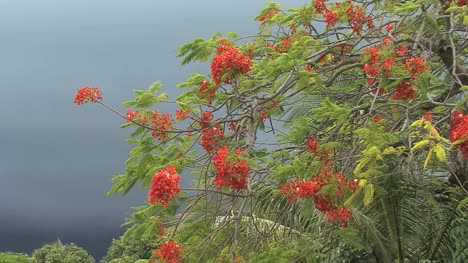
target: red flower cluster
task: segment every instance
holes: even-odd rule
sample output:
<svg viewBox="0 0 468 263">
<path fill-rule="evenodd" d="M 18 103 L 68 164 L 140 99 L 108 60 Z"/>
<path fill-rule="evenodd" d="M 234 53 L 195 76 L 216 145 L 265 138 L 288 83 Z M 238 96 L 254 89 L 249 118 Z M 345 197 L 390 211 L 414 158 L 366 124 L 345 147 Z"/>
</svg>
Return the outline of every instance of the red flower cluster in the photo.
<svg viewBox="0 0 468 263">
<path fill-rule="evenodd" d="M 309 138 L 306 143 L 307 143 L 307 149 L 309 152 L 315 154 L 313 155 L 318 155 L 319 153 L 319 141 L 317 137 L 315 136 L 313 136 Z"/>
<path fill-rule="evenodd" d="M 174 241 L 171 241 L 167 242 L 158 249 L 154 254 L 165 263 L 179 263 L 183 261 L 182 250 L 182 248 Z"/>
<path fill-rule="evenodd" d="M 407 81 L 401 81 L 403 82 L 399 83 L 395 91 L 392 96 L 392 99 L 397 100 L 404 100 L 406 101 L 414 99 L 416 92 L 416 90 L 412 88 L 412 86 L 411 82 Z"/>
<path fill-rule="evenodd" d="M 245 153 L 239 149 L 235 154 L 230 154 L 229 149 L 225 146 L 220 149 L 213 159 L 214 165 L 215 170 L 217 170 L 217 175 L 213 183 L 220 188 L 224 187 L 228 187 L 234 190 L 244 190 L 247 186 L 249 176 L 250 168 L 246 161 L 241 158 Z"/>
<path fill-rule="evenodd" d="M 216 125 L 215 127 L 206 129 L 202 131 L 202 136 L 201 145 L 206 151 L 209 154 L 213 153 L 219 146 L 219 141 L 224 139 L 224 133 L 223 129 L 221 125 Z"/>
<path fill-rule="evenodd" d="M 459 148 L 463 155 L 465 160 L 468 160 L 468 115 L 463 114 L 463 112 L 459 111 L 455 111 L 453 114 L 454 118 L 452 122 L 450 123 L 451 129 L 451 135 L 450 139 L 452 143 L 459 142 L 457 141 L 462 141 L 461 143 L 456 146 Z"/>
<path fill-rule="evenodd" d="M 314 3 L 315 12 L 318 14 L 321 14 L 325 12 L 327 8 L 326 9 L 326 4 L 327 0 L 315 0 Z"/>
<path fill-rule="evenodd" d="M 386 46 L 387 46 L 391 45 L 392 41 L 390 38 L 385 38 L 383 41 L 383 45 Z"/>
<path fill-rule="evenodd" d="M 341 227 L 345 227 L 347 226 L 347 222 L 353 218 L 352 213 L 349 209 L 345 208 L 340 208 L 342 209 L 333 210 L 331 210 L 327 213 L 327 217 L 330 222 L 334 224 L 340 225 Z"/>
<path fill-rule="evenodd" d="M 431 121 L 432 119 L 432 111 L 426 111 L 426 115 L 421 119 L 424 121 Z"/>
<path fill-rule="evenodd" d="M 261 108 L 259 120 L 262 122 L 264 122 L 268 117 L 269 119 L 270 113 L 273 109 L 278 108 L 279 104 L 279 102 L 275 101 L 274 100 L 271 104 L 266 107 L 262 109 Z"/>
<path fill-rule="evenodd" d="M 152 187 L 149 192 L 148 198 L 149 202 L 153 205 L 159 202 L 163 207 L 167 207 L 168 203 L 181 191 L 180 184 L 181 177 L 178 175 L 174 166 L 170 166 L 165 169 L 158 172 L 155 176 L 151 182 Z"/>
<path fill-rule="evenodd" d="M 217 49 L 217 54 L 214 59 L 211 66 L 212 74 L 213 79 L 216 85 L 220 85 L 222 76 L 227 73 L 231 74 L 236 73 L 246 74 L 250 71 L 252 64 L 252 58 L 244 54 L 238 49 L 232 46 L 231 42 L 226 42 L 225 40 L 221 40 L 221 46 Z M 225 84 L 231 84 L 232 80 L 232 76 L 228 76 L 224 81 Z"/>
<path fill-rule="evenodd" d="M 420 57 L 414 58 L 416 57 L 410 57 L 405 63 L 405 69 L 410 73 L 412 78 L 415 78 L 424 72 L 430 69 L 429 67 L 425 65 L 425 63 Z"/>
<path fill-rule="evenodd" d="M 468 0 L 457 0 L 456 4 L 460 7 L 465 6 L 463 5 L 468 5 Z M 451 3 L 454 1 L 452 0 L 447 0 Z"/>
<path fill-rule="evenodd" d="M 379 53 L 378 55 L 379 49 L 378 45 L 373 47 L 374 48 L 367 47 L 364 52 L 364 56 L 369 56 L 369 63 L 366 63 L 363 68 L 363 72 L 367 74 L 370 78 L 368 80 L 368 85 L 371 86 L 376 85 L 378 82 L 378 74 L 380 73 L 381 69 L 381 65 L 379 64 L 380 58 Z M 375 93 L 374 89 L 373 92 Z"/>
<path fill-rule="evenodd" d="M 206 113 L 205 111 L 202 117 L 201 122 L 200 124 L 202 129 L 208 129 L 210 126 L 211 122 L 214 118 L 214 116 L 211 112 L 207 111 Z"/>
<path fill-rule="evenodd" d="M 314 199 L 314 203 L 317 210 L 326 213 L 330 222 L 337 224 L 343 227 L 347 227 L 347 222 L 352 219 L 352 214 L 348 209 L 339 207 L 335 202 L 333 197 L 329 195 L 324 196 L 318 193 L 326 186 L 332 184 L 337 184 L 337 190 L 336 195 L 339 200 L 343 200 L 344 196 L 343 191 L 346 187 L 352 194 L 358 187 L 360 183 L 356 180 L 350 181 L 346 181 L 344 177 L 341 173 L 334 174 L 327 169 L 322 168 L 319 173 L 310 180 L 304 181 L 297 179 L 293 182 L 289 182 L 280 186 L 280 190 L 285 197 L 291 202 L 293 202 L 298 199 Z"/>
<path fill-rule="evenodd" d="M 208 81 L 204 80 L 200 86 L 200 87 L 199 91 L 208 102 L 211 103 L 211 102 L 214 97 L 216 93 L 218 88 L 215 86 L 211 86 L 211 85 Z"/>
<path fill-rule="evenodd" d="M 163 140 L 167 139 L 168 135 L 167 131 L 173 129 L 174 125 L 174 123 L 171 119 L 171 115 L 169 114 L 162 114 L 158 111 L 157 111 L 153 113 L 151 117 L 152 121 L 151 120 L 152 126 L 152 136 L 160 141 L 165 141 Z"/>
<path fill-rule="evenodd" d="M 388 33 L 390 33 L 395 26 L 395 23 L 390 23 L 392 24 L 388 24 L 386 27 L 387 34 Z"/>
<path fill-rule="evenodd" d="M 219 146 L 219 141 L 224 139 L 224 131 L 221 125 L 216 125 L 215 127 L 211 127 L 211 122 L 214 118 L 214 115 L 210 112 L 205 112 L 202 117 L 200 124 L 202 129 L 202 137 L 201 144 L 202 146 L 207 152 L 209 154 L 213 153 Z"/>
<path fill-rule="evenodd" d="M 274 16 L 279 13 L 279 10 L 277 9 L 273 9 L 275 10 L 271 10 L 270 12 L 263 16 L 259 18 L 259 22 L 263 23 L 268 20 L 272 18 Z"/>
<path fill-rule="evenodd" d="M 391 68 L 395 65 L 396 61 L 396 58 L 392 57 L 387 59 L 383 62 L 383 68 L 385 73 L 387 77 L 390 77 L 391 73 Z"/>
<path fill-rule="evenodd" d="M 280 53 L 284 53 L 288 51 L 292 40 L 290 39 L 292 38 L 288 37 L 283 41 L 282 45 L 277 45 L 279 46 L 275 47 L 276 52 Z"/>
<path fill-rule="evenodd" d="M 367 21 L 364 14 L 362 10 L 362 8 L 356 7 L 351 3 L 353 2 L 348 2 L 350 6 L 349 7 L 346 12 L 350 26 L 351 26 L 352 30 L 358 34 L 361 34 L 364 25 Z M 371 18 L 367 18 L 371 20 L 373 19 Z"/>
<path fill-rule="evenodd" d="M 329 9 L 323 13 L 323 15 L 325 18 L 327 26 L 327 28 L 330 27 L 334 27 L 336 24 L 338 20 L 338 12 L 335 10 Z"/>
<path fill-rule="evenodd" d="M 76 95 L 74 103 L 78 105 L 83 105 L 84 103 L 91 102 L 97 102 L 98 100 L 102 100 L 102 96 L 101 92 L 98 87 L 94 88 L 91 88 L 87 86 L 86 87 L 79 89 Z"/>
<path fill-rule="evenodd" d="M 400 48 L 396 51 L 395 52 L 398 56 L 403 57 L 407 55 L 405 54 L 407 54 L 409 50 L 408 49 L 405 45 L 404 45 L 400 46 Z"/>
<path fill-rule="evenodd" d="M 189 108 L 190 109 L 182 110 L 176 110 L 176 120 L 184 120 L 188 119 L 191 113 L 191 109 Z"/>
<path fill-rule="evenodd" d="M 139 112 L 134 112 L 130 109 L 128 109 L 127 112 L 126 122 L 128 123 L 132 122 L 137 118 L 141 115 L 140 114 Z"/>
<path fill-rule="evenodd" d="M 375 124 L 376 123 L 380 123 L 383 119 L 384 121 L 385 117 L 381 115 L 375 115 L 373 120 Z"/>
</svg>

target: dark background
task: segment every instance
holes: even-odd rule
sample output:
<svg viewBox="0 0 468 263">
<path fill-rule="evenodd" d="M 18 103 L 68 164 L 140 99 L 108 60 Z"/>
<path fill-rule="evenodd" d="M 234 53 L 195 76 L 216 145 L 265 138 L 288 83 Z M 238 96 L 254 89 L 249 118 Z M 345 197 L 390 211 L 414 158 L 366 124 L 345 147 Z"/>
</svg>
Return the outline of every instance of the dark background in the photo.
<svg viewBox="0 0 468 263">
<path fill-rule="evenodd" d="M 216 32 L 237 32 L 241 35 L 253 35 L 259 27 L 253 19 L 268 1 L 239 0 L 235 1 L 203 0 L 198 1 L 150 0 L 0 0 L 0 251 L 31 253 L 35 249 L 60 238 L 63 243 L 73 242 L 84 248 L 98 260 L 104 256 L 112 239 L 120 236 L 124 232 L 120 226 L 131 212 L 130 207 L 142 205 L 146 200 L 146 191 L 135 190 L 126 197 L 116 196 L 107 199 L 105 195 L 112 185 L 111 178 L 123 172 L 130 147 L 124 142 L 130 131 L 118 128 L 125 121 L 98 105 L 90 104 L 79 107 L 72 103 L 77 89 L 87 85 L 100 87 L 106 103 L 124 112 L 121 103 L 132 98 L 134 89 L 146 89 L 153 81 L 163 81 L 165 93 L 175 94 L 175 86 L 196 71 L 209 72 L 209 64 L 181 67 L 176 55 L 178 46 L 197 37 L 208 38 Z"/>
</svg>

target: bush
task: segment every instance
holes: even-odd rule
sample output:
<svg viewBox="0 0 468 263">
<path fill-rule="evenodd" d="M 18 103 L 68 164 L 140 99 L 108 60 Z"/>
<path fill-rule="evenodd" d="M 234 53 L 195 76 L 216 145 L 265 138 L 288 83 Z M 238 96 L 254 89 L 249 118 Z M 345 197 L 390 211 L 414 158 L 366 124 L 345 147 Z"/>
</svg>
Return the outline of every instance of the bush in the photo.
<svg viewBox="0 0 468 263">
<path fill-rule="evenodd" d="M 35 263 L 96 263 L 95 259 L 91 256 L 83 249 L 79 247 L 72 243 L 70 244 L 62 245 L 59 240 L 56 244 L 48 244 L 39 249 L 34 251 L 32 257 L 32 262 Z"/>
<path fill-rule="evenodd" d="M 3 263 L 28 263 L 32 262 L 30 257 L 28 255 L 24 254 L 14 253 L 10 252 L 6 252 L 4 253 L 0 253 L 0 262 Z"/>
<path fill-rule="evenodd" d="M 158 237 L 154 235 L 153 236 L 143 235 L 136 235 L 133 233 L 138 225 L 134 227 L 129 229 L 123 236 L 118 239 L 114 239 L 110 247 L 109 247 L 107 255 L 103 258 L 102 263 L 133 263 L 141 259 L 149 259 L 153 253 L 155 248 L 160 241 Z"/>
</svg>

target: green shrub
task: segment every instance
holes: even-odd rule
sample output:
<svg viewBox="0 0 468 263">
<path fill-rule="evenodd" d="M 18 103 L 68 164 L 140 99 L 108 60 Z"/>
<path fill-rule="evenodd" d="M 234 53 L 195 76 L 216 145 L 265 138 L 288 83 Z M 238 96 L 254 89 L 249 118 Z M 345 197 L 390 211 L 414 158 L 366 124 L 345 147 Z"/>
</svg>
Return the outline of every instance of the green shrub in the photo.
<svg viewBox="0 0 468 263">
<path fill-rule="evenodd" d="M 102 263 L 133 263 L 141 259 L 149 259 L 160 242 L 160 239 L 155 235 L 137 235 L 134 233 L 139 225 L 135 225 L 135 226 L 129 229 L 123 236 L 118 239 L 114 239 L 110 247 L 109 247 L 107 255 L 103 258 Z"/>
<path fill-rule="evenodd" d="M 16 253 L 8 252 L 4 252 L 6 253 L 0 253 L 0 263 L 30 263 L 32 262 L 31 259 L 28 255 Z"/>
<path fill-rule="evenodd" d="M 83 249 L 79 247 L 72 243 L 70 244 L 62 245 L 59 240 L 56 244 L 48 244 L 39 249 L 34 251 L 32 257 L 32 262 L 35 263 L 96 263 L 95 259 L 91 256 Z"/>
</svg>

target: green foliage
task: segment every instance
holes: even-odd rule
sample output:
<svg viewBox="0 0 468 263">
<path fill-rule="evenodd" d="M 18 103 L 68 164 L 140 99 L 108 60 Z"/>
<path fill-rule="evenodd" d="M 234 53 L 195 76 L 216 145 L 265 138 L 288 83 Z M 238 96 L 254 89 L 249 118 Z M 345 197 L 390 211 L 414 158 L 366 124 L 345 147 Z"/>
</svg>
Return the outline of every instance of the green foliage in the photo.
<svg viewBox="0 0 468 263">
<path fill-rule="evenodd" d="M 35 263 L 94 263 L 95 259 L 91 256 L 83 249 L 79 247 L 72 243 L 70 244 L 62 245 L 60 241 L 54 244 L 50 244 L 46 245 L 41 248 L 34 251 L 32 255 L 32 262 Z"/>
<path fill-rule="evenodd" d="M 160 240 L 156 234 L 150 235 L 144 235 L 136 233 L 135 232 L 140 225 L 135 225 L 127 231 L 124 235 L 118 239 L 114 239 L 111 245 L 108 250 L 107 255 L 102 259 L 101 263 L 133 263 L 141 259 L 149 259 L 152 255 L 156 247 L 160 244 Z"/>
<path fill-rule="evenodd" d="M 343 1 L 340 6 L 328 3 L 325 16 L 317 0 L 298 8 L 283 11 L 278 3 L 269 3 L 255 19 L 260 23 L 258 35 L 243 38 L 228 32 L 228 40 L 218 33 L 208 40 L 197 39 L 182 46 L 179 55 L 183 63 L 212 61 L 212 75 L 195 74 L 178 86 L 185 92 L 173 101 L 183 110 L 192 110 L 187 120 L 177 122 L 177 127 L 168 132 L 169 138 L 162 142 L 151 136 L 152 127 L 130 123 L 122 126 L 134 128 L 129 141 L 134 147 L 126 164 L 126 172 L 114 178 L 115 185 L 108 194 L 126 194 L 140 184 L 146 191 L 156 172 L 173 165 L 179 173 L 190 174 L 194 177 L 193 187 L 175 197 L 166 208 L 157 205 L 139 207 L 127 222 L 136 225 L 118 241 L 114 241 L 107 260 L 132 261 L 142 248 L 136 240 L 155 235 L 158 216 L 168 222 L 170 235 L 183 247 L 185 259 L 189 262 L 230 261 L 235 254 L 239 262 L 444 262 L 465 261 L 465 212 L 467 164 L 458 148 L 466 141 L 450 142 L 451 111 L 458 110 L 468 111 L 466 100 L 466 52 L 460 49 L 467 45 L 459 26 L 466 15 L 466 7 L 456 7 L 455 0 L 444 4 L 430 0 L 406 1 Z M 232 154 L 242 149 L 249 171 L 248 185 L 242 190 L 214 185 L 223 176 L 234 176 L 235 182 L 241 175 L 230 167 L 221 173 L 219 150 L 226 146 Z M 135 91 L 136 98 L 124 104 L 149 117 L 158 103 L 169 103 L 167 94 L 160 92 L 161 84 L 155 83 L 146 91 Z M 223 83 L 215 83 L 213 74 L 220 76 Z M 455 176 L 460 182 L 455 184 L 446 178 Z M 140 254 L 139 260 L 149 259 L 148 255 Z M 221 45 L 221 40 L 228 41 L 232 46 Z M 213 134 L 222 130 L 222 135 L 217 138 Z M 226 162 L 236 159 L 228 156 Z"/>
<path fill-rule="evenodd" d="M 0 262 L 3 263 L 31 263 L 32 261 L 32 260 L 28 255 L 16 253 L 8 252 L 2 252 L 4 253 L 0 253 Z"/>
</svg>

